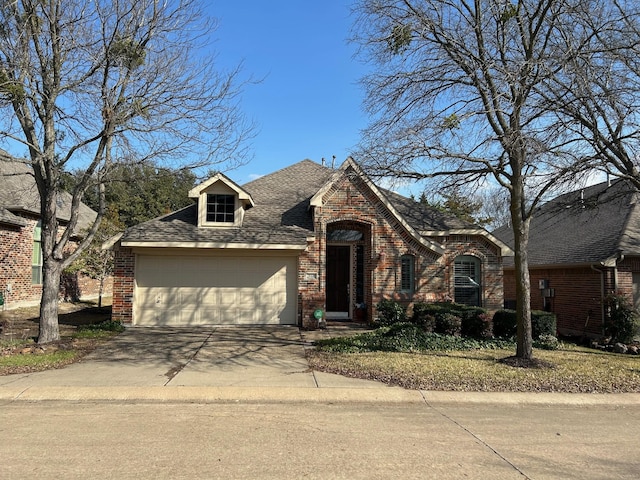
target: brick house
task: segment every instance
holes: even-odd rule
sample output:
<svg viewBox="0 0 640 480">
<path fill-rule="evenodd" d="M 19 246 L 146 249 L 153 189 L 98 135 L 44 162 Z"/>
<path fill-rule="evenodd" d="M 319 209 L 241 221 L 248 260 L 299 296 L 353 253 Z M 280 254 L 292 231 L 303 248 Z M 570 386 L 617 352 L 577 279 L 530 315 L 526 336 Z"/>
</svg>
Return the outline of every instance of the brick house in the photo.
<svg viewBox="0 0 640 480">
<path fill-rule="evenodd" d="M 0 290 L 4 303 L 3 308 L 13 308 L 38 304 L 42 293 L 42 260 L 40 248 L 40 200 L 32 171 L 28 165 L 22 162 L 0 160 Z M 94 298 L 98 295 L 98 282 L 81 274 L 65 275 L 61 283 L 60 296 L 65 299 Z M 71 196 L 65 193 L 59 200 L 58 218 L 62 230 L 70 218 L 70 206 Z M 88 227 L 95 220 L 96 213 L 86 205 L 82 205 L 78 227 L 79 232 Z M 105 294 L 110 294 L 111 282 L 105 282 Z M 0 151 L 4 158 L 11 158 L 5 153 Z M 71 241 L 77 241 L 80 237 L 76 237 Z"/>
<path fill-rule="evenodd" d="M 597 337 L 602 335 L 606 318 L 605 299 L 607 295 L 616 292 L 625 296 L 636 307 L 640 307 L 640 210 L 638 192 L 627 182 L 620 180 L 611 183 L 605 182 L 562 195 L 540 207 L 532 219 L 528 251 L 531 281 L 531 305 L 533 309 L 552 311 L 557 315 L 559 334 Z M 515 307 L 515 273 L 512 258 L 505 261 L 504 288 L 505 305 L 511 308 Z M 497 230 L 493 233 L 508 245 L 513 245 L 513 233 L 508 225 Z"/>
<path fill-rule="evenodd" d="M 512 253 L 509 248 L 483 229 L 428 208 L 412 200 L 379 187 L 349 158 L 337 171 L 306 160 L 241 186 L 220 173 L 189 192 L 194 205 L 128 229 L 114 246 L 116 253 L 114 277 L 113 319 L 139 325 L 244 324 L 284 324 L 313 326 L 315 312 L 320 309 L 327 319 L 373 320 L 377 303 L 385 297 L 405 303 L 451 299 L 496 310 L 502 306 L 502 257 Z"/>
</svg>

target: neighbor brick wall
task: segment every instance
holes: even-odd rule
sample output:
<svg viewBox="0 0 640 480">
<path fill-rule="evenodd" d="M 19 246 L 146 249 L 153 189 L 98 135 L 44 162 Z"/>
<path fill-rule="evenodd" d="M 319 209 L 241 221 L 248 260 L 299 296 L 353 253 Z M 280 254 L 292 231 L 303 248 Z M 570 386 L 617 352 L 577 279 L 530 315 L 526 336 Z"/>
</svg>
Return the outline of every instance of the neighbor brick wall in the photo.
<svg viewBox="0 0 640 480">
<path fill-rule="evenodd" d="M 604 280 L 605 292 L 610 292 L 613 287 L 613 274 L 612 269 L 604 269 L 602 274 L 587 267 L 540 269 L 530 268 L 531 288 L 531 308 L 535 310 L 544 310 L 544 299 L 539 288 L 539 280 L 548 280 L 548 287 L 554 290 L 555 297 L 549 299 L 547 310 L 554 312 L 557 317 L 558 331 L 563 334 L 598 336 L 603 334 L 602 295 L 602 281 Z M 505 300 L 515 301 L 515 270 L 507 270 L 504 277 Z"/>
<path fill-rule="evenodd" d="M 42 286 L 32 284 L 33 231 L 37 223 L 37 217 L 17 214 L 26 221 L 27 225 L 23 227 L 17 227 L 6 225 L 0 225 L 0 290 L 5 298 L 5 307 L 12 308 L 27 305 L 37 304 L 40 300 L 42 292 Z M 60 299 L 71 300 L 97 298 L 99 291 L 98 281 L 80 274 L 64 274 L 60 286 Z M 104 296 L 111 295 L 111 278 L 105 279 Z M 73 250 L 77 244 L 70 241 L 67 250 Z M 11 285 L 11 292 L 7 292 L 7 285 Z"/>
<path fill-rule="evenodd" d="M 26 221 L 27 225 L 23 227 L 16 227 L 4 225 L 0 225 L 0 287 L 5 297 L 5 303 L 7 308 L 38 302 L 41 296 L 42 289 L 41 285 L 32 285 L 33 232 L 38 219 L 31 217 L 18 215 Z M 11 285 L 11 292 L 7 292 L 7 285 Z"/>
</svg>

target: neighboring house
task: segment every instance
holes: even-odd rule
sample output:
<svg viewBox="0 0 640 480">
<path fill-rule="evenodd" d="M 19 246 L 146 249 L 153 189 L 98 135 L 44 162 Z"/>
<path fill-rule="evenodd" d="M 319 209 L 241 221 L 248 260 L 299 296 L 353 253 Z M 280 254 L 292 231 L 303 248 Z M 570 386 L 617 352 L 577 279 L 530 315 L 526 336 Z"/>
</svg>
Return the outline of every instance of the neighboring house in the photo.
<svg viewBox="0 0 640 480">
<path fill-rule="evenodd" d="M 376 186 L 350 158 L 337 171 L 306 160 L 241 186 L 220 173 L 189 192 L 194 204 L 176 212 L 129 228 L 115 245 L 113 319 L 140 325 L 250 324 L 287 324 L 313 327 L 315 311 L 322 309 L 328 319 L 358 319 L 371 321 L 376 316 L 375 305 L 386 297 L 407 304 L 417 301 L 454 300 L 498 310 L 502 305 L 502 256 L 512 254 L 509 248 L 483 229 L 435 211 L 409 199 Z"/>
<path fill-rule="evenodd" d="M 546 310 L 556 313 L 559 333 L 586 336 L 602 336 L 606 317 L 605 298 L 612 293 L 620 293 L 636 306 L 640 306 L 640 218 L 639 193 L 627 182 L 619 180 L 610 184 L 606 182 L 562 195 L 542 206 L 534 215 L 531 222 L 528 255 L 531 280 L 531 305 L 533 309 Z M 515 274 L 512 259 L 505 263 L 504 283 L 505 306 L 515 308 Z M 513 245 L 513 233 L 510 227 L 502 227 L 493 233 L 508 245 Z"/>
<path fill-rule="evenodd" d="M 42 266 L 40 212 L 40 199 L 31 168 L 23 162 L 0 160 L 0 290 L 5 304 L 3 308 L 15 308 L 39 303 L 42 291 Z M 81 275 L 64 275 L 60 293 L 62 298 L 72 299 L 97 297 L 99 283 Z M 65 192 L 58 200 L 58 217 L 61 228 L 65 227 L 70 217 L 71 196 Z M 78 227 L 79 232 L 90 227 L 97 213 L 82 203 Z M 3 158 L 11 158 L 4 152 L 0 151 Z M 112 283 L 107 282 L 108 294 Z M 80 238 L 76 236 L 72 241 L 76 241 Z"/>
</svg>

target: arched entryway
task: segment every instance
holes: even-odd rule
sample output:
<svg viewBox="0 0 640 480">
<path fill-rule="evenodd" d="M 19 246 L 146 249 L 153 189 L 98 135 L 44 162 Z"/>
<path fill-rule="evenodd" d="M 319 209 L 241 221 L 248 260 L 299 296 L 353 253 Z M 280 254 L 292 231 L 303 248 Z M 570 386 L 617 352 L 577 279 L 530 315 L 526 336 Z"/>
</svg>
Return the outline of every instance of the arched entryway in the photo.
<svg viewBox="0 0 640 480">
<path fill-rule="evenodd" d="M 362 321 L 366 321 L 366 307 L 371 299 L 370 287 L 371 283 L 371 226 L 365 223 L 353 221 L 342 221 L 327 224 L 326 263 L 326 317 L 330 320 L 340 319 L 345 320 L 350 319 Z"/>
</svg>

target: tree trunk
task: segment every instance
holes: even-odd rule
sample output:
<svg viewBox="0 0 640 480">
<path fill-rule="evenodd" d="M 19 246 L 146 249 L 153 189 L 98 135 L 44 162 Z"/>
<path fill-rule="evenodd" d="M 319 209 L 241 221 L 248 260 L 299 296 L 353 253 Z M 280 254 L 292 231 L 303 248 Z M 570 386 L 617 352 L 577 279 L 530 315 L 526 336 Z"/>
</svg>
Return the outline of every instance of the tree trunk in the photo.
<svg viewBox="0 0 640 480">
<path fill-rule="evenodd" d="M 517 336 L 517 342 L 516 357 L 526 359 L 533 359 L 530 294 L 531 290 L 528 263 L 528 246 L 530 219 L 524 215 L 524 185 L 518 185 L 513 188 L 511 196 L 511 214 L 514 237 L 516 296 Z"/>
<path fill-rule="evenodd" d="M 62 269 L 60 263 L 51 257 L 43 261 L 43 273 L 42 296 L 40 306 L 40 318 L 38 344 L 49 343 L 60 339 L 58 316 L 58 305 L 60 284 Z"/>
</svg>

